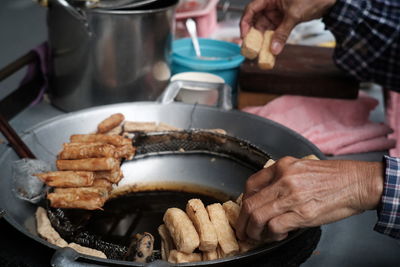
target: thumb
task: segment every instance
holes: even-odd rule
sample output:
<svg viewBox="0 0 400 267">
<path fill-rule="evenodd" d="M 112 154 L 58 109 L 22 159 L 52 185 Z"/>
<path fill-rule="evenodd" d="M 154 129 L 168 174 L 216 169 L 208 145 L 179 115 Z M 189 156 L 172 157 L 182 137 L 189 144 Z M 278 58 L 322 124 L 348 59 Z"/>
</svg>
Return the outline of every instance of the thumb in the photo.
<svg viewBox="0 0 400 267">
<path fill-rule="evenodd" d="M 296 25 L 297 24 L 293 19 L 289 17 L 285 17 L 280 25 L 278 26 L 273 35 L 270 49 L 272 53 L 272 54 L 276 55 L 280 54 L 291 32 Z"/>
</svg>

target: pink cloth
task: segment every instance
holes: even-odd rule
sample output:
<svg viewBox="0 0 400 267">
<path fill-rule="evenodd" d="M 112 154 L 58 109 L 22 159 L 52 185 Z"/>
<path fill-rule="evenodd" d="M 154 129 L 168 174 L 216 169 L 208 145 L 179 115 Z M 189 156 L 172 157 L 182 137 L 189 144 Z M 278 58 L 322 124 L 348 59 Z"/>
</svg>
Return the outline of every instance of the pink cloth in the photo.
<svg viewBox="0 0 400 267">
<path fill-rule="evenodd" d="M 374 123 L 369 120 L 369 114 L 378 104 L 377 100 L 361 93 L 357 100 L 350 100 L 328 99 L 286 95 L 278 98 L 270 102 L 264 106 L 250 107 L 244 109 L 244 111 L 270 119 L 286 126 L 297 132 L 315 144 L 323 153 L 335 155 L 346 154 L 360 153 L 372 151 L 386 150 L 395 146 L 395 141 L 386 137 L 391 131 L 390 127 L 382 123 Z"/>
<path fill-rule="evenodd" d="M 388 137 L 396 140 L 400 140 L 400 94 L 396 92 L 392 91 L 388 91 L 386 102 L 386 120 L 388 125 L 393 129 L 393 133 L 389 134 L 389 136 Z M 394 148 L 390 149 L 389 154 L 394 157 L 400 157 L 400 142 L 398 142 Z"/>
</svg>

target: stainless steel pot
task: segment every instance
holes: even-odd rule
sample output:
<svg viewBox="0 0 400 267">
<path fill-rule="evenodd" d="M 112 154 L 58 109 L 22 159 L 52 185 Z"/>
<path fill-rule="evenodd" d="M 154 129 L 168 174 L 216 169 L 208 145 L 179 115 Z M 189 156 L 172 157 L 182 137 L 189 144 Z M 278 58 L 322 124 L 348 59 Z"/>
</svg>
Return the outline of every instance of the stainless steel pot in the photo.
<svg viewBox="0 0 400 267">
<path fill-rule="evenodd" d="M 92 106 L 106 104 L 130 101 L 155 100 L 165 88 L 170 77 L 170 56 L 173 37 L 175 6 L 179 0 L 162 0 L 133 10 L 115 10 L 82 8 L 70 6 L 66 0 L 50 0 L 48 12 L 48 30 L 51 55 L 52 75 L 50 81 L 50 96 L 54 105 L 66 111 L 70 111 Z"/>
</svg>

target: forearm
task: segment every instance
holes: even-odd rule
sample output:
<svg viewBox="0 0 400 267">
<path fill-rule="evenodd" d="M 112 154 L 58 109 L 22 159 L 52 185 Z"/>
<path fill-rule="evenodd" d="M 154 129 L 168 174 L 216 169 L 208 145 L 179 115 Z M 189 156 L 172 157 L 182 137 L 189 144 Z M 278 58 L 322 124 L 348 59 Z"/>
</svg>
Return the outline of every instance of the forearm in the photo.
<svg viewBox="0 0 400 267">
<path fill-rule="evenodd" d="M 371 81 L 376 82 L 391 90 L 400 91 L 400 2 L 395 0 L 390 1 L 374 0 L 337 0 L 336 3 L 324 17 L 324 21 L 328 29 L 332 31 L 337 41 L 337 46 L 335 50 L 334 59 L 337 65 L 362 81 Z"/>
</svg>

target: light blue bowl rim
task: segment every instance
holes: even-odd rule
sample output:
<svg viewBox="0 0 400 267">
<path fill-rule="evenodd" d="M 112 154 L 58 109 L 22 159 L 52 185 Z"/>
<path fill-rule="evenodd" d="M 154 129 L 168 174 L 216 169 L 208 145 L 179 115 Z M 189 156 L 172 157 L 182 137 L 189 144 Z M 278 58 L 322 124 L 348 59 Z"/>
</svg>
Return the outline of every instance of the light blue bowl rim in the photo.
<svg viewBox="0 0 400 267">
<path fill-rule="evenodd" d="M 186 38 L 182 39 L 176 40 L 173 43 L 173 52 L 172 59 L 173 63 L 181 65 L 192 69 L 199 70 L 224 70 L 229 69 L 236 68 L 243 62 L 244 58 L 240 53 L 240 47 L 236 44 L 229 42 L 223 41 L 204 38 L 199 38 L 200 46 L 204 45 L 209 46 L 222 46 L 229 50 L 233 52 L 234 55 L 230 57 L 217 60 L 203 60 L 192 57 L 186 56 L 179 54 L 180 48 L 187 47 L 188 45 L 192 46 L 192 42 L 190 38 Z"/>
</svg>

